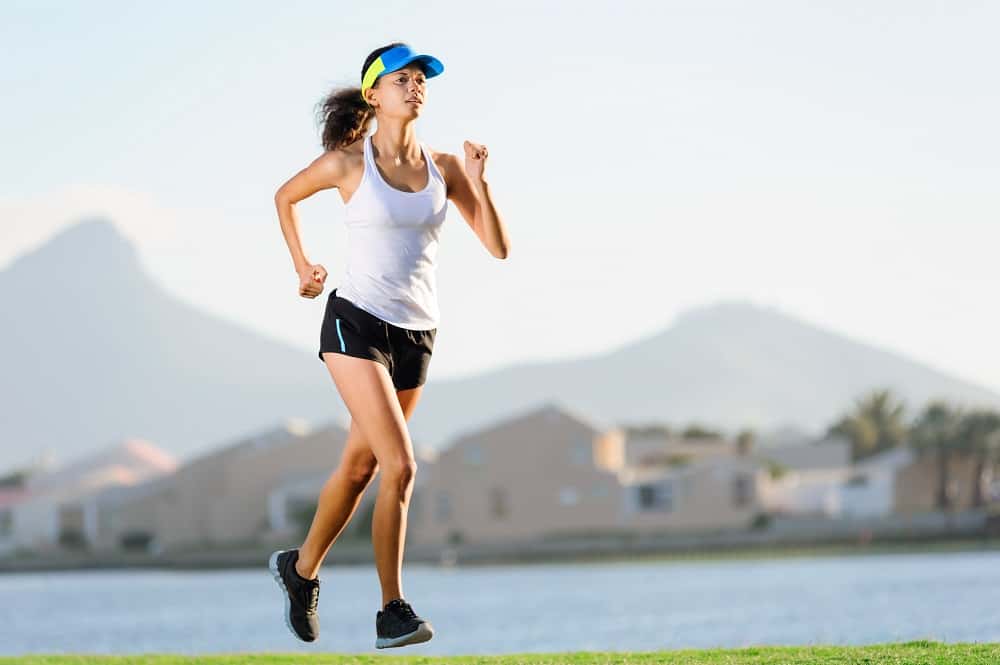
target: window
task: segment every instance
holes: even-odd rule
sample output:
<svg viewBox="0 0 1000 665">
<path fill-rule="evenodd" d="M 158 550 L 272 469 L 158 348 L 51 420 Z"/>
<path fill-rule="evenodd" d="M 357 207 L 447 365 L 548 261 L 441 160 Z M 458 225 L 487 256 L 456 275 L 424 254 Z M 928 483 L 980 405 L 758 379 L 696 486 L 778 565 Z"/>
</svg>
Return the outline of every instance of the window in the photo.
<svg viewBox="0 0 1000 665">
<path fill-rule="evenodd" d="M 847 483 L 848 486 L 864 486 L 868 485 L 868 476 L 863 473 L 858 473 L 849 477 Z"/>
<path fill-rule="evenodd" d="M 501 520 L 506 519 L 509 515 L 509 507 L 508 494 L 505 488 L 492 488 L 489 495 L 490 511 L 491 517 L 495 520 Z"/>
<path fill-rule="evenodd" d="M 579 495 L 576 489 L 572 487 L 565 487 L 560 490 L 559 496 L 559 500 L 562 505 L 576 505 L 579 501 Z"/>
<path fill-rule="evenodd" d="M 746 474 L 738 474 L 733 479 L 733 502 L 735 506 L 744 506 L 750 503 L 753 497 L 753 491 L 752 478 Z"/>
<path fill-rule="evenodd" d="M 572 453 L 572 460 L 574 464 L 581 465 L 591 464 L 593 456 L 592 451 L 592 444 L 588 441 L 579 441 L 573 444 Z"/>
<path fill-rule="evenodd" d="M 452 513 L 449 493 L 440 490 L 436 495 L 435 508 L 435 515 L 438 522 L 445 522 L 451 519 Z"/>
<path fill-rule="evenodd" d="M 610 493 L 607 485 L 603 484 L 597 484 L 592 487 L 591 493 L 593 497 L 600 498 L 607 497 Z"/>
<path fill-rule="evenodd" d="M 466 446 L 464 453 L 464 460 L 467 464 L 474 465 L 479 465 L 483 463 L 483 452 L 482 447 L 478 444 L 470 444 Z"/>
<path fill-rule="evenodd" d="M 673 510 L 674 497 L 672 484 L 668 482 L 639 485 L 637 489 L 638 497 L 638 505 L 641 510 L 656 510 L 669 511 Z"/>
</svg>

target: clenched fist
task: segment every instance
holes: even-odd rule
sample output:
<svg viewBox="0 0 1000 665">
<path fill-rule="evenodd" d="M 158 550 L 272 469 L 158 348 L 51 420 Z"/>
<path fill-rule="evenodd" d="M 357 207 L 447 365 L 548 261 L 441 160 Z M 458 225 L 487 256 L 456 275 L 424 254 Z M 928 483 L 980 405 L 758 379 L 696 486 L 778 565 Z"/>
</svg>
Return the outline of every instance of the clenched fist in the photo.
<svg viewBox="0 0 1000 665">
<path fill-rule="evenodd" d="M 299 295 L 308 298 L 314 298 L 323 292 L 324 283 L 328 273 L 322 265 L 318 264 L 307 264 L 299 270 Z"/>
<path fill-rule="evenodd" d="M 464 143 L 466 172 L 471 179 L 483 179 L 485 164 L 488 154 L 486 146 L 481 144 L 471 142 L 466 140 Z"/>
</svg>

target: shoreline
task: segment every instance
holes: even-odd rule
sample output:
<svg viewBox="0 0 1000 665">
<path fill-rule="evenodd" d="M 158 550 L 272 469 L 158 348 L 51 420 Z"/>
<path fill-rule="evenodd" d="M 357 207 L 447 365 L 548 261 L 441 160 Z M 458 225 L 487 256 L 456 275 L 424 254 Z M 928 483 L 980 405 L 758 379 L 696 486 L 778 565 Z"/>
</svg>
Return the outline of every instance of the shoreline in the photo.
<svg viewBox="0 0 1000 665">
<path fill-rule="evenodd" d="M 571 547 L 566 543 L 544 544 L 478 551 L 413 549 L 404 553 L 404 563 L 411 565 L 427 565 L 446 568 L 503 565 L 546 565 L 596 563 L 660 563 L 702 561 L 753 560 L 810 557 L 885 554 L 914 554 L 948 552 L 1000 551 L 1000 536 L 956 534 L 949 537 L 922 537 L 859 541 L 834 539 L 810 542 L 774 542 L 704 547 L 658 547 L 656 543 L 645 547 L 609 547 L 610 543 L 599 549 Z M 255 569 L 265 565 L 267 557 L 277 546 L 255 546 L 237 549 L 192 551 L 158 556 L 115 553 L 86 555 L 28 556 L 0 559 L 0 575 L 40 572 L 67 572 L 93 570 L 226 570 Z M 325 565 L 370 566 L 375 563 L 370 544 L 345 543 L 338 551 L 338 542 L 330 552 Z"/>
<path fill-rule="evenodd" d="M 179 654 L 127 654 L 109 655 L 84 653 L 7 656 L 0 656 L 0 665 L 45 665 L 115 663 L 134 665 L 186 665 L 190 663 L 229 665 L 238 662 L 251 662 L 263 665 L 299 665 L 303 663 L 322 663 L 326 665 L 357 665 L 361 663 L 421 663 L 425 665 L 458 665 L 472 662 L 499 665 L 651 665 L 669 662 L 691 665 L 722 665 L 728 663 L 781 663 L 785 665 L 812 665 L 816 663 L 858 663 L 908 665 L 935 663 L 961 665 L 978 665 L 1000 659 L 1000 642 L 945 642 L 924 638 L 913 640 L 856 645 L 823 644 L 805 645 L 753 645 L 731 648 L 684 648 L 649 651 L 581 651 L 433 656 L 406 654 L 280 653 L 217 653 L 197 655 Z"/>
</svg>

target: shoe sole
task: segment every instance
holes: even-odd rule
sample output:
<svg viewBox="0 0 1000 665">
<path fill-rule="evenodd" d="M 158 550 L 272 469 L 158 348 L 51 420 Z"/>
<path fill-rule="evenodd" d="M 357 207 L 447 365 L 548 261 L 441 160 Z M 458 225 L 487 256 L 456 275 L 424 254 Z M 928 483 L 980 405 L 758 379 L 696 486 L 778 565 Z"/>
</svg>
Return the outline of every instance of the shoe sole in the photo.
<svg viewBox="0 0 1000 665">
<path fill-rule="evenodd" d="M 397 647 L 425 642 L 429 640 L 433 637 L 434 633 L 432 626 L 426 622 L 422 622 L 417 629 L 410 633 L 393 638 L 378 637 L 376 641 L 376 649 Z"/>
<path fill-rule="evenodd" d="M 268 561 L 269 570 L 282 591 L 285 609 L 283 617 L 285 624 L 290 632 L 299 640 L 303 642 L 309 643 L 312 641 L 301 638 L 291 625 L 290 616 L 291 604 L 287 588 L 284 583 L 277 566 L 277 560 L 278 556 L 287 551 L 283 550 L 278 550 L 271 554 Z"/>
</svg>

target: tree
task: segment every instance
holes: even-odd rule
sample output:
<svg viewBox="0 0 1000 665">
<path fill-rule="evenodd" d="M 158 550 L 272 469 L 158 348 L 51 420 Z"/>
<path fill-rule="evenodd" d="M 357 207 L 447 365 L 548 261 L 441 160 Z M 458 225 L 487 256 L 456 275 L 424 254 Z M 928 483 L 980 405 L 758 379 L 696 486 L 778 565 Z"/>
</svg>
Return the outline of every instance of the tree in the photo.
<svg viewBox="0 0 1000 665">
<path fill-rule="evenodd" d="M 954 491 L 949 478 L 949 460 L 952 453 L 958 448 L 960 440 L 960 424 L 962 416 L 960 410 L 941 400 L 935 400 L 928 404 L 911 428 L 911 435 L 914 446 L 922 455 L 935 454 L 938 465 L 938 480 L 935 501 L 936 507 L 943 510 L 952 508 L 954 501 Z"/>
<path fill-rule="evenodd" d="M 990 473 L 1000 451 L 1000 413 L 979 408 L 964 415 L 958 425 L 958 448 L 964 452 L 975 457 L 975 465 L 972 506 L 977 508 L 984 506 L 984 485 L 990 481 Z"/>
<path fill-rule="evenodd" d="M 852 460 L 855 461 L 904 444 L 908 433 L 904 415 L 906 406 L 901 402 L 894 399 L 889 389 L 878 389 L 855 401 L 854 411 L 845 415 L 828 429 L 828 435 L 840 435 L 845 437 L 852 443 Z"/>
<path fill-rule="evenodd" d="M 685 439 L 713 439 L 720 438 L 721 434 L 717 431 L 705 428 L 696 423 L 693 423 L 684 429 L 681 436 Z"/>
<path fill-rule="evenodd" d="M 741 456 L 749 455 L 754 446 L 756 435 L 754 430 L 747 428 L 739 432 L 736 438 L 736 445 L 737 453 Z"/>
<path fill-rule="evenodd" d="M 638 437 L 645 436 L 660 436 L 667 438 L 672 437 L 672 431 L 669 425 L 653 423 L 642 425 L 620 425 L 627 436 L 634 436 Z"/>
</svg>

